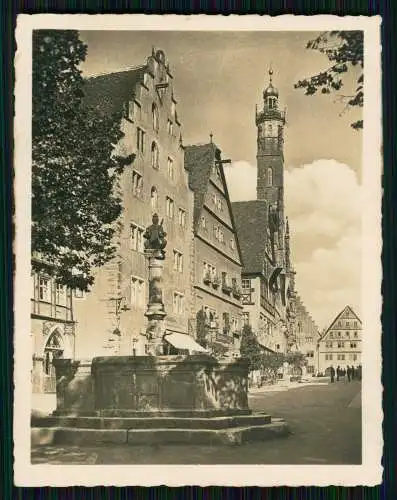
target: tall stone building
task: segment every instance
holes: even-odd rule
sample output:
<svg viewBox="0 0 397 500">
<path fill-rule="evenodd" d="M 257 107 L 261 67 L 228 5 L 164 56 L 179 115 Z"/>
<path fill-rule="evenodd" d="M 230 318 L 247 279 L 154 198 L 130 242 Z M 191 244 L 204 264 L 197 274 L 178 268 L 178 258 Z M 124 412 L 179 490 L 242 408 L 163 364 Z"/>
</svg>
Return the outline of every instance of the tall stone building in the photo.
<svg viewBox="0 0 397 500">
<path fill-rule="evenodd" d="M 318 344 L 318 372 L 325 373 L 332 365 L 336 370 L 337 366 L 345 369 L 348 365 L 356 367 L 361 365 L 362 343 L 362 324 L 360 318 L 348 304 L 334 319 L 321 337 Z"/>
<path fill-rule="evenodd" d="M 31 331 L 33 347 L 32 386 L 33 398 L 32 407 L 53 408 L 56 388 L 55 383 L 55 370 L 53 364 L 53 360 L 61 357 L 70 358 L 74 357 L 75 341 L 75 324 L 73 314 L 73 293 L 71 289 L 57 283 L 52 276 L 50 263 L 42 266 L 40 272 L 35 270 L 35 263 L 39 262 L 44 264 L 39 254 L 35 252 L 32 256 L 31 287 Z"/>
<path fill-rule="evenodd" d="M 189 174 L 189 184 L 194 193 L 194 252 L 191 264 L 194 287 L 192 321 L 197 325 L 201 318 L 206 324 L 208 333 L 206 340 L 212 348 L 220 347 L 227 351 L 237 353 L 240 345 L 242 312 L 241 297 L 241 254 L 222 163 L 231 161 L 222 159 L 220 149 L 213 143 L 211 138 L 211 143 L 203 145 L 194 145 L 185 147 L 185 166 Z"/>
<path fill-rule="evenodd" d="M 115 258 L 97 271 L 93 288 L 75 305 L 76 329 L 76 356 L 81 357 L 112 353 L 144 355 L 146 351 L 146 322 L 145 313 L 148 297 L 148 266 L 144 254 L 144 231 L 151 223 L 152 215 L 157 212 L 167 234 L 166 258 L 164 265 L 164 301 L 167 314 L 166 325 L 167 332 L 184 333 L 188 331 L 189 306 L 192 292 L 190 270 L 193 248 L 192 218 L 193 194 L 188 185 L 188 173 L 185 169 L 180 120 L 178 116 L 173 74 L 163 51 L 154 49 L 145 64 L 126 71 L 103 75 L 88 79 L 85 86 L 86 105 L 95 108 L 103 114 L 122 113 L 122 129 L 124 136 L 117 145 L 115 153 L 130 160 L 120 180 L 118 191 L 122 201 L 123 209 L 115 239 L 117 254 Z"/>
<path fill-rule="evenodd" d="M 279 94 L 272 82 L 272 71 L 269 71 L 270 82 L 263 92 L 263 103 L 260 109 L 256 108 L 255 119 L 257 130 L 257 200 L 232 203 L 243 256 L 242 286 L 245 321 L 250 323 L 260 342 L 264 347 L 273 351 L 286 352 L 294 343 L 295 316 L 294 303 L 295 296 L 294 283 L 294 271 L 291 264 L 290 254 L 289 231 L 284 212 L 284 155 L 283 151 L 285 116 L 285 112 L 279 108 Z"/>
</svg>

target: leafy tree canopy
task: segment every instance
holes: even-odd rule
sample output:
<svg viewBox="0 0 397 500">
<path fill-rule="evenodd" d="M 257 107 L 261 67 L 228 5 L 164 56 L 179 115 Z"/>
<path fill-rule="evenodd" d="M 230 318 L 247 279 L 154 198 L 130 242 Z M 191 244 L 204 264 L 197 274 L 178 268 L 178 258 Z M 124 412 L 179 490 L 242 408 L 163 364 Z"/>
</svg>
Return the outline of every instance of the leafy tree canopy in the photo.
<svg viewBox="0 0 397 500">
<path fill-rule="evenodd" d="M 250 325 L 246 324 L 243 328 L 240 348 L 240 352 L 241 356 L 249 361 L 250 365 L 250 370 L 256 370 L 261 368 L 262 364 L 262 359 L 263 355 L 262 352 L 262 348 L 258 342 L 256 337 Z"/>
<path fill-rule="evenodd" d="M 80 40 L 77 30 L 35 30 L 33 35 L 32 170 L 32 251 L 38 252 L 42 260 L 48 264 L 60 283 L 76 288 L 86 289 L 94 282 L 93 269 L 102 265 L 113 257 L 115 250 L 113 240 L 115 224 L 122 210 L 121 201 L 115 193 L 115 186 L 124 164 L 121 159 L 113 156 L 114 147 L 122 136 L 120 129 L 121 116 L 105 117 L 84 106 L 84 83 L 79 66 L 85 59 L 88 47 Z M 45 265 L 35 262 L 35 266 L 39 268 Z"/>
<path fill-rule="evenodd" d="M 362 31 L 332 31 L 322 33 L 316 38 L 307 42 L 307 48 L 318 51 L 326 56 L 331 64 L 327 69 L 297 82 L 294 88 L 301 88 L 305 90 L 305 95 L 313 95 L 320 89 L 323 94 L 329 94 L 333 91 L 339 91 L 343 86 L 343 82 L 342 75 L 347 72 L 353 67 L 359 67 L 361 70 L 357 79 L 357 85 L 353 95 L 339 97 L 345 102 L 346 107 L 362 107 L 364 98 L 363 83 L 364 50 L 363 52 L 364 40 Z M 363 120 L 358 120 L 351 124 L 355 130 L 363 128 Z"/>
</svg>

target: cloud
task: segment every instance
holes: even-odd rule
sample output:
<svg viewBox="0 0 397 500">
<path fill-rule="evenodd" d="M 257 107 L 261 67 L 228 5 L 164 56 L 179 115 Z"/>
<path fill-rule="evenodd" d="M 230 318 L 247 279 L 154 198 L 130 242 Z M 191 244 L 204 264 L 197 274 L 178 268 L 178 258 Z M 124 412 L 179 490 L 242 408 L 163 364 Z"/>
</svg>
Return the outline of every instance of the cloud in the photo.
<svg viewBox="0 0 397 500">
<path fill-rule="evenodd" d="M 224 169 L 228 187 L 229 195 L 232 201 L 244 201 L 256 199 L 256 188 L 257 168 L 246 161 L 236 161 L 230 166 L 225 166 Z"/>
<path fill-rule="evenodd" d="M 347 165 L 332 159 L 322 159 L 298 167 L 285 169 L 285 209 L 290 221 L 292 258 L 297 273 L 296 280 L 297 290 L 320 328 L 327 325 L 345 305 L 350 304 L 360 315 L 361 279 L 361 222 L 362 206 L 361 189 L 354 171 Z M 256 198 L 256 168 L 245 161 L 237 161 L 230 167 L 224 169 L 232 201 L 240 201 Z"/>
</svg>

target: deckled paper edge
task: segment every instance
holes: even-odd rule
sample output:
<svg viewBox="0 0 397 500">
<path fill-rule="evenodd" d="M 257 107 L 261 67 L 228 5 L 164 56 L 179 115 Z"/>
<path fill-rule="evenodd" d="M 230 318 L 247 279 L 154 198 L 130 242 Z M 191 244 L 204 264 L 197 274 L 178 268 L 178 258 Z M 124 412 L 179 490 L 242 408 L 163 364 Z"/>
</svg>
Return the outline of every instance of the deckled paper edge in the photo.
<svg viewBox="0 0 397 500">
<path fill-rule="evenodd" d="M 79 485 L 150 486 L 163 485 L 280 486 L 377 485 L 382 479 L 381 459 L 383 446 L 382 429 L 381 341 L 381 114 L 380 17 L 294 16 L 225 16 L 129 15 L 42 14 L 18 16 L 16 33 L 17 47 L 15 62 L 16 77 L 15 94 L 15 172 L 16 236 L 14 247 L 16 258 L 16 270 L 14 300 L 15 324 L 14 382 L 15 386 L 14 417 L 14 481 L 17 486 L 68 486 Z M 30 326 L 30 246 L 31 124 L 31 53 L 31 30 L 41 28 L 90 30 L 245 30 L 316 31 L 342 29 L 347 30 L 356 29 L 365 31 L 365 91 L 363 145 L 363 201 L 364 205 L 362 241 L 364 250 L 362 264 L 363 378 L 363 464 L 355 466 L 347 465 L 208 465 L 202 466 L 172 465 L 168 466 L 122 465 L 107 466 L 99 465 L 31 465 L 30 458 L 31 359 Z"/>
</svg>

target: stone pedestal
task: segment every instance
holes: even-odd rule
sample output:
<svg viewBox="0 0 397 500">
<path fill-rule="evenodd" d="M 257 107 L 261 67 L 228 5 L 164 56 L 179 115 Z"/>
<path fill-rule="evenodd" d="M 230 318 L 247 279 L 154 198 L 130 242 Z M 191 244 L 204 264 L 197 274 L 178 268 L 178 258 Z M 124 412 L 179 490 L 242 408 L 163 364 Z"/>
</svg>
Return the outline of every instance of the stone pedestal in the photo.
<svg viewBox="0 0 397 500">
<path fill-rule="evenodd" d="M 57 415 L 83 415 L 92 414 L 104 416 L 173 415 L 179 416 L 249 414 L 247 393 L 248 389 L 248 366 L 244 360 L 219 361 L 207 355 L 196 355 L 192 356 L 120 356 L 98 357 L 89 362 L 73 362 L 69 360 L 56 360 L 57 386 Z"/>
<path fill-rule="evenodd" d="M 146 332 L 148 340 L 148 353 L 153 356 L 158 356 L 163 354 L 163 337 L 165 333 L 165 324 L 164 320 L 166 315 L 163 299 L 163 269 L 164 261 L 163 252 L 159 250 L 146 250 L 145 255 L 148 262 L 149 274 L 149 299 L 145 315 L 148 319 L 148 323 Z"/>
</svg>

